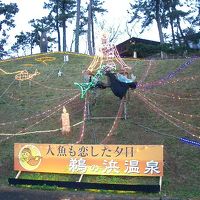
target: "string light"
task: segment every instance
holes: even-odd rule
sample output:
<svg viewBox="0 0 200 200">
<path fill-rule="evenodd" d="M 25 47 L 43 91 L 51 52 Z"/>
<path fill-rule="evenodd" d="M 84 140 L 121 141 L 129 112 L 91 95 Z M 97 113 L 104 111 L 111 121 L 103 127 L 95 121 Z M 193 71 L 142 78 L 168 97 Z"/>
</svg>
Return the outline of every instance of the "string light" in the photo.
<svg viewBox="0 0 200 200">
<path fill-rule="evenodd" d="M 194 80 L 195 80 L 199 78 L 200 76 L 197 75 L 195 76 L 188 77 L 178 78 L 174 80 L 169 81 L 166 83 L 171 83 L 171 84 L 184 81 L 191 80 L 189 81 Z"/>
<path fill-rule="evenodd" d="M 7 94 L 6 93 L 13 84 L 15 81 L 14 79 L 10 84 L 4 91 L 0 96 L 0 99 L 3 95 Z"/>
<path fill-rule="evenodd" d="M 0 133 L 0 136 L 19 136 L 32 134 L 39 133 L 48 133 L 60 131 L 62 129 L 58 128 L 60 129 L 49 130 L 37 131 L 26 132 L 20 133 L 11 134 L 11 133 L 9 134 L 7 133 L 8 134 Z"/>
<path fill-rule="evenodd" d="M 170 115 L 162 110 L 158 108 L 159 107 L 155 105 L 159 105 L 155 102 L 154 102 L 149 98 L 147 98 L 144 94 L 144 96 L 148 101 L 152 103 L 152 105 L 153 105 L 160 111 L 161 111 L 167 116 L 174 119 L 174 120 L 179 122 L 185 125 L 187 125 L 194 130 L 199 129 L 200 129 L 200 127 L 197 127 L 193 125 L 189 124 L 187 124 L 187 123 L 177 119 L 178 118 L 175 118 L 171 115 Z"/>
<path fill-rule="evenodd" d="M 88 99 L 88 95 L 86 94 L 84 106 L 83 118 L 83 122 L 82 127 L 80 131 L 80 135 L 78 140 L 76 142 L 77 144 L 82 142 L 84 136 L 85 130 L 85 128 L 86 124 L 85 124 L 87 116 L 87 111 Z"/>
<path fill-rule="evenodd" d="M 30 79 L 34 76 L 31 76 L 28 72 L 24 70 L 22 71 L 18 71 L 14 73 L 8 73 L 3 70 L 0 71 L 2 71 L 6 74 L 14 74 L 19 73 L 18 77 L 17 75 L 16 78 L 16 80 L 25 80 Z M 40 123 L 52 115 L 56 112 L 61 108 L 63 104 L 56 106 L 54 109 L 56 108 L 56 110 L 51 113 L 47 116 L 39 121 L 36 122 L 28 127 L 24 129 L 24 131 L 29 129 L 34 126 Z M 45 62 L 49 62 L 55 60 L 55 58 L 45 57 L 39 57 L 41 58 L 37 58 L 36 61 L 42 62 L 46 64 L 48 64 Z M 46 86 L 46 88 L 50 89 L 61 90 L 75 90 L 73 89 L 66 89 L 54 88 Z M 42 115 L 47 114 L 52 111 L 52 108 L 50 111 L 49 109 L 47 113 L 45 112 L 41 113 L 44 114 Z M 0 124 L 4 124 L 3 125 L 12 123 L 13 122 L 9 122 L 7 123 L 2 123 Z M 31 118 L 25 118 L 25 121 L 30 119 L 34 117 L 29 117 Z M 1 96 L 6 93 L 6 92 L 9 88 L 1 95 Z M 15 134 L 21 134 L 22 131 L 19 132 Z M 22 76 L 19 77 L 19 75 L 22 75 Z M 39 115 L 35 116 L 38 117 L 39 117 Z M 15 60 L 19 60 L 21 59 L 17 59 Z M 66 103 L 68 102 L 63 102 Z M 80 124 L 79 122 L 78 124 Z M 27 56 L 26 57 L 27 59 Z M 79 97 L 79 94 L 78 95 Z"/>
<path fill-rule="evenodd" d="M 32 134 L 43 133 L 50 133 L 59 131 L 63 130 L 61 128 L 57 128 L 59 129 L 47 130 L 34 131 L 19 133 L 12 134 L 10 133 L 0 133 L 0 136 L 19 136 Z M 83 121 L 81 121 L 71 126 L 72 127 L 74 127 L 83 123 Z"/>
<path fill-rule="evenodd" d="M 142 82 L 144 82 L 148 75 L 152 66 L 152 59 L 151 61 L 150 59 L 149 64 L 146 70 L 142 75 L 141 79 L 140 79 L 138 83 L 140 86 Z"/>
<path fill-rule="evenodd" d="M 50 57 L 44 56 L 46 57 L 40 57 L 35 59 L 36 61 L 44 63 L 45 65 L 49 65 L 45 62 L 51 62 L 57 59 L 54 57 Z"/>
<path fill-rule="evenodd" d="M 200 143 L 196 141 L 190 140 L 186 138 L 180 138 L 176 136 L 167 134 L 168 133 L 163 133 L 159 131 L 154 130 L 139 123 L 135 122 L 132 122 L 135 124 L 139 126 L 140 127 L 145 128 L 143 129 L 148 130 L 148 132 L 150 131 L 154 133 L 156 133 L 160 135 L 162 135 L 173 138 L 178 139 L 178 140 L 187 144 L 191 144 L 195 146 L 200 146 Z M 147 131 L 146 132 L 147 134 Z"/>
<path fill-rule="evenodd" d="M 199 118 L 200 116 L 200 115 L 188 114 L 180 112 L 170 111 L 179 115 L 181 115 L 192 118 Z"/>
<path fill-rule="evenodd" d="M 168 73 L 168 75 L 166 75 L 166 76 L 161 79 L 163 80 L 167 80 L 171 79 L 176 76 L 176 75 L 184 70 L 190 66 L 197 58 L 198 57 L 193 57 L 189 60 L 188 60 L 175 70 L 175 71 Z"/>
<path fill-rule="evenodd" d="M 150 89 L 154 88 L 153 87 L 166 85 L 167 84 L 173 84 L 178 83 L 183 81 L 194 80 L 198 79 L 200 76 L 194 76 L 190 77 L 178 78 L 174 80 L 166 81 L 165 82 L 160 80 L 153 83 L 152 82 L 148 83 L 139 83 L 137 88 L 141 90 L 147 91 L 145 90 Z"/>
<path fill-rule="evenodd" d="M 77 53 L 76 55 L 76 53 L 68 52 L 47 52 L 49 53 L 39 54 L 32 55 L 17 57 L 19 58 L 12 58 L 4 60 L 0 60 L 0 63 L 4 63 L 9 62 L 17 61 L 26 59 L 33 58 L 40 56 L 40 57 L 43 56 L 55 54 L 68 55 L 72 55 L 79 56 L 84 57 L 82 56 L 87 57 L 94 57 L 86 54 Z"/>
<path fill-rule="evenodd" d="M 188 144 L 192 144 L 191 145 L 200 147 L 200 142 L 195 142 L 197 141 L 190 140 L 186 138 L 180 138 L 180 141 Z"/>
<path fill-rule="evenodd" d="M 8 75 L 13 74 L 17 74 L 23 72 L 23 70 L 12 72 L 8 72 L 4 70 L 1 68 L 0 67 L 0 72 L 1 70 L 4 74 Z"/>
<path fill-rule="evenodd" d="M 33 78 L 34 77 L 40 74 L 40 72 L 38 72 L 37 68 L 33 74 L 31 74 L 26 70 L 24 70 L 18 74 L 15 75 L 15 80 L 21 81 L 28 80 L 32 80 Z"/>
<path fill-rule="evenodd" d="M 186 131 L 184 128 L 177 124 L 178 123 L 180 123 L 184 126 L 189 126 L 187 127 L 193 130 L 193 131 L 197 129 L 199 129 L 199 127 L 194 127 L 193 125 L 189 124 L 185 123 L 187 122 L 181 122 L 183 121 L 179 120 L 171 115 L 170 115 L 159 108 L 149 100 L 143 95 L 137 92 L 138 93 L 133 93 L 135 94 L 142 100 L 151 108 L 157 113 L 162 116 L 171 123 L 175 125 L 177 127 L 182 129 Z M 194 137 L 200 138 L 200 136 L 194 134 L 188 131 L 186 132 L 188 133 Z M 176 120 L 177 123 L 175 123 Z"/>
<path fill-rule="evenodd" d="M 37 84 L 48 89 L 56 90 L 63 91 L 80 91 L 78 89 L 74 89 L 62 88 L 55 88 L 47 86 L 41 83 L 34 80 L 31 80 L 32 82 Z"/>
<path fill-rule="evenodd" d="M 109 70 L 115 69 L 116 67 L 115 62 L 114 64 L 113 59 L 117 59 L 115 60 L 120 64 L 121 68 L 121 72 L 122 70 L 125 74 L 126 70 L 131 68 L 126 65 L 126 64 L 120 57 L 118 52 L 115 46 L 111 44 L 108 43 L 108 39 L 106 35 L 104 34 L 101 39 L 102 41 L 102 46 L 100 49 L 101 56 L 95 56 L 92 62 L 88 68 L 87 70 L 89 73 L 93 73 L 96 69 L 101 70 L 102 65 L 103 67 L 104 62 L 106 63 L 106 67 L 112 67 Z M 84 124 L 83 122 L 82 128 L 80 132 L 80 137 L 78 141 L 75 143 L 80 143 L 83 139 L 85 128 L 85 124 L 87 108 L 87 96 L 86 96 L 85 100 L 85 104 L 83 118 Z M 122 102 L 124 101 L 121 101 L 120 107 L 117 115 L 111 129 L 104 140 L 101 142 L 105 142 L 106 139 L 111 136 L 113 131 L 117 125 L 117 122 L 119 118 L 119 115 L 123 114 L 122 113 Z M 86 85 L 91 83 L 81 83 L 83 84 L 74 83 L 79 86 L 80 86 L 82 93 L 82 98 L 85 94 L 87 95 L 87 88 L 90 88 Z M 99 72 L 98 70 L 97 73 Z"/>
<path fill-rule="evenodd" d="M 90 73 L 94 73 L 98 68 L 104 64 L 108 66 L 111 66 L 112 68 L 116 68 L 116 66 L 114 62 L 114 60 L 120 64 L 120 70 L 124 72 L 127 72 L 128 68 L 129 70 L 130 68 L 121 58 L 117 49 L 115 45 L 109 43 L 108 39 L 107 34 L 103 33 L 101 39 L 101 46 L 99 49 L 99 55 L 95 56 L 92 62 L 87 69 Z"/>
<path fill-rule="evenodd" d="M 101 144 L 106 144 L 104 143 L 108 142 L 109 138 L 113 135 L 114 130 L 117 128 L 119 121 L 119 120 L 121 117 L 123 111 L 123 107 L 124 99 L 122 99 L 120 103 L 120 104 L 117 115 L 116 116 L 112 126 L 106 137 L 102 140 Z"/>
<path fill-rule="evenodd" d="M 92 62 L 88 69 L 90 69 L 90 67 L 91 65 L 91 70 L 94 70 L 96 66 L 100 66 L 103 62 L 108 61 L 112 62 L 114 53 L 109 59 L 109 55 L 106 59 L 102 59 L 99 57 L 94 58 L 93 62 Z M 118 122 L 117 120 L 122 113 L 121 102 L 120 105 L 117 116 L 116 117 L 111 129 L 104 140 L 102 142 L 108 141 L 107 140 L 108 138 L 113 135 L 113 132 L 116 127 L 117 127 Z M 141 96 L 151 108 L 155 108 L 153 109 L 159 111 L 157 112 L 164 116 L 166 114 L 167 117 L 172 117 L 172 116 L 158 108 L 157 109 L 156 102 L 153 106 L 152 100 L 147 98 L 143 96 L 144 97 Z M 80 124 L 83 123 L 82 129 L 81 129 L 79 141 L 77 141 L 78 143 L 82 141 L 84 136 L 85 128 L 86 115 L 87 107 L 86 102 L 85 100 L 83 119 L 83 121 L 79 122 Z M 111 47 L 113 48 L 107 48 L 116 54 L 114 55 L 117 55 L 115 59 L 119 62 L 123 69 L 124 67 L 124 70 L 127 66 L 124 62 L 120 57 L 115 47 Z M 40 123 L 40 122 L 44 120 L 62 108 L 58 107 L 56 108 L 60 108 L 56 111 L 55 111 L 48 116 L 26 128 L 25 130 L 27 130 L 33 126 Z M 190 62 L 188 61 L 180 67 L 179 68 L 176 72 L 178 73 L 190 65 L 193 61 Z M 166 83 L 170 83 L 167 79 L 170 79 L 174 77 L 175 75 L 175 73 L 170 73 L 161 80 L 165 80 L 165 82 Z M 147 68 L 147 71 L 145 75 L 142 80 L 145 80 L 148 75 L 149 72 Z M 160 82 L 154 82 L 154 83 L 159 85 L 164 83 Z M 67 90 L 65 89 L 60 89 L 56 88 L 56 89 L 61 90 Z M 46 88 L 53 89 L 49 87 L 47 85 Z M 145 89 L 147 85 L 143 85 Z M 171 80 L 171 84 L 176 82 L 173 82 Z M 169 119 L 168 119 L 168 121 L 173 121 Z M 184 124 L 185 126 L 185 122 L 181 122 Z M 28 56 L 24 57 L 27 58 L 27 57 Z M 48 61 L 47 59 L 46 63 Z M 82 56 L 84 55 L 79 55 Z M 150 66 L 149 69 L 150 71 Z M 162 113 L 164 112 L 165 114 Z"/>
<path fill-rule="evenodd" d="M 102 61 L 101 57 L 97 56 L 95 56 L 93 60 L 87 69 L 88 71 L 92 73 L 93 72 L 98 68 L 96 67 L 100 67 L 98 66 L 102 65 Z"/>
<path fill-rule="evenodd" d="M 22 64 L 22 66 L 27 67 L 31 67 L 35 65 L 31 64 L 27 63 L 28 64 Z"/>
<path fill-rule="evenodd" d="M 10 138 L 15 136 L 15 134 L 18 135 L 28 130 L 34 126 L 37 125 L 45 120 L 51 116 L 56 113 L 61 109 L 62 109 L 63 106 L 69 103 L 74 100 L 80 96 L 80 94 L 78 94 L 68 100 L 63 104 L 60 105 L 59 108 L 54 111 L 47 116 L 38 121 L 31 125 L 27 127 L 22 131 L 20 131 L 12 135 L 11 134 L 9 138 L 9 136 L 5 139 L 7 140 L 10 139 Z M 3 141 L 0 142 L 4 141 L 6 140 L 1 140 Z"/>
<path fill-rule="evenodd" d="M 195 101 L 199 101 L 200 99 L 200 98 L 194 98 L 193 99 L 192 94 L 184 94 L 184 96 L 191 96 L 189 97 L 182 97 L 178 95 L 171 93 L 162 93 L 150 91 L 143 91 L 146 93 L 153 95 L 164 97 L 168 98 L 172 98 L 174 100 L 182 100 Z"/>
<path fill-rule="evenodd" d="M 125 74 L 128 73 L 128 69 L 130 69 L 130 68 L 121 58 L 115 46 L 114 45 L 109 43 L 108 38 L 106 34 L 103 34 L 101 38 L 101 47 L 99 48 L 100 54 L 100 56 L 95 56 L 92 62 L 86 70 L 82 72 L 91 77 L 87 78 L 91 80 L 87 82 L 79 83 L 75 82 L 74 84 L 79 87 L 79 88 L 81 91 L 81 97 L 82 99 L 93 86 L 94 88 L 96 84 L 101 78 L 105 72 L 110 71 L 116 70 L 116 65 L 114 62 L 114 60 L 118 62 L 120 65 L 120 71 Z"/>
<path fill-rule="evenodd" d="M 178 96 L 178 97 L 173 96 L 173 93 L 172 95 L 168 94 L 162 94 L 146 91 L 145 94 L 147 93 L 151 95 L 151 94 L 160 96 L 170 98 L 181 100 L 185 100 L 196 101 L 200 100 L 200 99 L 196 98 L 182 98 Z M 176 113 L 175 114 L 184 116 L 192 118 L 199 118 L 200 116 L 200 115 L 190 114 L 183 113 L 179 111 L 171 111 L 172 113 Z M 161 106 L 159 103 L 159 105 L 155 102 L 153 103 L 160 107 L 163 107 L 165 106 Z"/>
<path fill-rule="evenodd" d="M 31 99 L 28 101 L 33 102 L 46 102 L 60 99 L 65 98 L 69 96 L 69 94 L 64 94 L 64 95 L 57 97 L 45 99 Z M 12 94 L 7 96 L 8 97 L 13 100 L 24 102 L 26 101 L 20 98 L 14 97 L 13 94 L 12 92 Z"/>
<path fill-rule="evenodd" d="M 190 114 L 183 113 L 179 111 L 170 111 L 177 114 L 178 115 L 180 115 L 192 118 L 196 118 L 200 117 L 200 115 Z M 146 95 L 146 93 L 150 94 L 159 95 L 159 96 L 171 98 L 171 97 L 172 96 L 166 95 L 161 95 L 156 93 L 150 92 L 145 92 Z M 183 100 L 181 99 L 187 100 L 191 100 L 189 101 L 196 100 L 196 101 L 199 99 L 194 98 L 196 99 L 192 98 L 193 99 L 185 98 L 180 98 L 179 96 L 178 100 Z M 164 107 L 165 106 L 161 106 L 159 103 L 159 105 L 155 102 L 153 103 L 160 107 Z M 175 98 L 176 97 L 172 97 L 174 100 Z"/>
<path fill-rule="evenodd" d="M 170 79 L 174 78 L 177 74 L 181 72 L 191 65 L 197 58 L 198 60 L 198 57 L 194 57 L 189 60 L 188 60 L 179 67 L 174 71 L 169 73 L 164 77 L 156 81 L 151 82 L 147 83 L 141 84 L 138 85 L 138 88 L 145 89 L 150 89 L 154 87 L 167 84 Z"/>
<path fill-rule="evenodd" d="M 67 100 L 64 101 L 64 102 L 58 105 L 51 109 L 47 109 L 49 110 L 43 112 L 39 114 L 34 114 L 33 116 L 29 117 L 19 120 L 12 121 L 8 122 L 4 122 L 0 123 L 1 127 L 2 126 L 8 125 L 16 123 L 23 121 L 29 121 L 29 120 L 38 118 L 42 116 L 44 116 L 51 112 L 53 111 L 51 110 L 54 110 L 60 107 L 67 102 L 69 101 Z"/>
</svg>

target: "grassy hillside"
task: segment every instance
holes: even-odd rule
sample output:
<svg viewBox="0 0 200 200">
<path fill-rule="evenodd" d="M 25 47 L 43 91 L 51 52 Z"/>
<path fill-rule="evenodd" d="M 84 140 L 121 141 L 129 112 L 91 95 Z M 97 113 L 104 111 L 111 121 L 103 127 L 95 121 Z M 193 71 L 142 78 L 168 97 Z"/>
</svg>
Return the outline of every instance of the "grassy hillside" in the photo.
<svg viewBox="0 0 200 200">
<path fill-rule="evenodd" d="M 200 115 L 200 66 L 200 59 L 195 59 L 185 70 L 175 71 L 187 61 L 182 59 L 176 60 L 151 61 L 145 60 L 136 60 L 126 59 L 125 62 L 130 66 L 137 77 L 137 81 L 143 81 L 144 84 L 134 91 L 130 90 L 127 96 L 127 120 L 120 120 L 116 129 L 108 140 L 108 144 L 160 144 L 164 145 L 164 173 L 162 191 L 161 196 L 175 197 L 183 199 L 188 198 L 198 199 L 200 192 L 200 147 L 184 143 L 179 140 L 183 137 L 200 143 L 200 125 L 199 121 Z M 83 114 L 84 100 L 78 98 L 68 103 L 68 100 L 75 96 L 80 91 L 74 86 L 74 82 L 82 82 L 83 78 L 81 73 L 91 62 L 93 58 L 85 55 L 69 54 L 69 62 L 63 63 L 63 53 L 54 53 L 50 54 L 38 55 L 3 61 L 0 62 L 0 176 L 0 185 L 7 185 L 7 179 L 16 175 L 13 169 L 13 143 L 64 143 L 62 144 L 75 143 L 79 138 L 81 125 L 73 126 L 72 131 L 69 136 L 63 135 L 60 130 L 53 132 L 48 130 L 61 129 L 61 120 L 62 106 L 65 105 L 70 114 L 72 126 L 81 121 L 82 121 Z M 121 101 L 108 88 L 105 90 L 97 90 L 96 105 L 93 92 L 90 97 L 91 117 L 115 117 Z M 88 144 L 99 143 L 106 137 L 112 126 L 114 119 L 97 119 L 86 121 L 86 128 L 82 144 Z M 157 178 L 129 177 L 119 177 L 85 176 L 82 181 L 96 182 L 127 183 L 139 184 L 143 183 L 150 184 L 159 182 Z M 54 180 L 78 180 L 80 176 L 72 175 L 67 175 L 30 173 L 22 173 L 21 178 L 43 179 Z M 26 70 L 31 74 L 35 73 L 36 68 L 40 74 L 34 77 L 32 81 L 16 81 L 14 76 L 22 70 Z M 167 78 L 164 85 L 158 82 L 162 77 Z M 166 75 L 172 72 L 176 72 L 176 76 L 171 78 Z M 62 76 L 58 77 L 58 70 L 63 72 Z M 33 131 L 43 131 L 41 134 Z M 141 194 L 134 193 L 136 196 Z"/>
</svg>

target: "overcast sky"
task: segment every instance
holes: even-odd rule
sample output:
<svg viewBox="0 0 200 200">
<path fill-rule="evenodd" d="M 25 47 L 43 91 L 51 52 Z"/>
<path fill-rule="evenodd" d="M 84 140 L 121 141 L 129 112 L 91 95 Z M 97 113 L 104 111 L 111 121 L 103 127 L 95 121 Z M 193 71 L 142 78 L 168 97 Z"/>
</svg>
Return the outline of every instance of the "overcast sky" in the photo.
<svg viewBox="0 0 200 200">
<path fill-rule="evenodd" d="M 31 26 L 27 23 L 32 19 L 37 19 L 41 18 L 47 14 L 49 10 L 44 10 L 43 7 L 45 0 L 3 0 L 3 2 L 7 4 L 11 2 L 13 3 L 17 3 L 19 10 L 15 17 L 16 28 L 13 30 L 10 39 L 10 43 L 15 42 L 14 35 L 18 34 L 22 31 L 31 31 Z M 116 42 L 116 44 L 125 40 L 129 38 L 127 34 L 125 32 L 124 34 L 125 25 L 127 20 L 130 19 L 128 14 L 127 11 L 129 8 L 129 4 L 130 0 L 105 0 L 104 6 L 103 7 L 107 9 L 108 13 L 101 17 L 101 21 L 103 19 L 107 21 L 106 25 L 109 27 L 110 26 L 116 25 L 116 26 L 120 25 L 120 29 L 122 32 L 121 36 L 120 36 Z M 135 26 L 132 37 L 139 37 L 141 38 L 154 40 L 158 41 L 159 39 L 157 29 L 155 25 L 151 27 L 149 31 L 145 31 L 142 35 L 138 35 L 140 31 L 139 28 Z M 82 51 L 85 51 L 86 47 L 86 38 L 83 38 L 81 46 L 82 47 Z M 70 38 L 67 42 L 68 42 L 68 50 L 70 45 L 72 39 L 69 37 Z M 67 31 L 71 33 L 73 32 L 69 30 L 71 28 L 69 27 Z M 86 3 L 84 2 L 88 0 L 82 0 L 82 3 Z"/>
</svg>

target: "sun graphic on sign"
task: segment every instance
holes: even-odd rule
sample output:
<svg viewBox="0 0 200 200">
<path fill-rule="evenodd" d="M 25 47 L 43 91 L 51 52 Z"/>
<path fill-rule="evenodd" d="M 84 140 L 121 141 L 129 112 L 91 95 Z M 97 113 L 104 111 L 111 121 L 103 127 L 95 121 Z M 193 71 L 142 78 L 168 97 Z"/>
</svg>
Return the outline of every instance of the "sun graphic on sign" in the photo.
<svg viewBox="0 0 200 200">
<path fill-rule="evenodd" d="M 35 146 L 33 145 L 25 145 L 20 151 L 18 156 L 20 164 L 24 169 L 29 170 L 34 170 L 38 168 L 41 162 L 41 158 L 42 158 L 40 150 Z"/>
</svg>

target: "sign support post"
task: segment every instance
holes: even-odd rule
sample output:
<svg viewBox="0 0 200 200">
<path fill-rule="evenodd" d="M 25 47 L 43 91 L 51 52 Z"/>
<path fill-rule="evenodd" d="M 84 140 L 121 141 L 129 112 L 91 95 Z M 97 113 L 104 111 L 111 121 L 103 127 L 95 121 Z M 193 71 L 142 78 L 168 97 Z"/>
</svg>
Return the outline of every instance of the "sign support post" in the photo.
<svg viewBox="0 0 200 200">
<path fill-rule="evenodd" d="M 16 175 L 15 179 L 18 179 L 21 174 L 22 171 L 18 171 L 17 175 Z"/>
<path fill-rule="evenodd" d="M 160 192 L 161 192 L 162 186 L 162 176 L 160 176 L 159 179 Z"/>
</svg>

